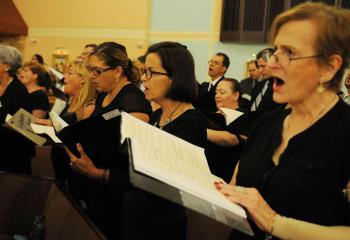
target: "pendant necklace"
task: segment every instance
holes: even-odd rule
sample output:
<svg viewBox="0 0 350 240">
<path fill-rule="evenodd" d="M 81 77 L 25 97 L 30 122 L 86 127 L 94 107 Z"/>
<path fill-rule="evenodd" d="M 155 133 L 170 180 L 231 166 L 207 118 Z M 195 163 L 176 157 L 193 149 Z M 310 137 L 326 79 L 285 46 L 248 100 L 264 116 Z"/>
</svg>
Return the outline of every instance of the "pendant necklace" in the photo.
<svg viewBox="0 0 350 240">
<path fill-rule="evenodd" d="M 163 129 L 164 126 L 168 124 L 173 120 L 171 119 L 174 114 L 181 104 L 180 102 L 174 109 L 171 113 L 168 118 L 165 119 L 163 125 L 160 126 L 160 129 Z"/>
</svg>

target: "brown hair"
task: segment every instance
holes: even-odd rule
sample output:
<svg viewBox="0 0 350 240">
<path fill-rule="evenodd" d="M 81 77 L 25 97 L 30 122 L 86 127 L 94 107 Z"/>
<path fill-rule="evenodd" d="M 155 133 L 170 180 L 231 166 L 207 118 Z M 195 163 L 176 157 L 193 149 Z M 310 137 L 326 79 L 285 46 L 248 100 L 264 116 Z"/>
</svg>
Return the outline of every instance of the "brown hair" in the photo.
<svg viewBox="0 0 350 240">
<path fill-rule="evenodd" d="M 314 46 L 316 53 L 321 55 L 317 63 L 327 65 L 330 57 L 335 54 L 341 55 L 343 61 L 342 65 L 332 80 L 324 86 L 337 92 L 340 87 L 345 68 L 348 66 L 350 57 L 350 27 L 350 12 L 349 10 L 327 6 L 321 3 L 303 3 L 285 12 L 278 15 L 271 26 L 269 38 L 271 43 L 274 41 L 278 32 L 283 25 L 291 21 L 298 21 L 309 20 L 317 23 L 318 30 L 318 34 L 315 40 Z"/>
<path fill-rule="evenodd" d="M 137 68 L 129 58 L 126 50 L 125 46 L 115 42 L 104 42 L 97 46 L 95 50 L 89 55 L 91 56 L 93 55 L 104 62 L 105 64 L 111 67 L 115 67 L 119 66 L 123 68 L 123 73 L 128 79 L 132 83 L 139 86 L 140 78 L 140 74 Z"/>
<path fill-rule="evenodd" d="M 47 82 L 46 75 L 47 73 L 45 69 L 41 64 L 34 62 L 27 62 L 23 64 L 22 69 L 27 67 L 28 68 L 29 68 L 32 73 L 37 75 L 37 79 L 36 80 L 38 85 L 46 88 L 47 90 L 50 84 L 51 83 Z"/>
</svg>

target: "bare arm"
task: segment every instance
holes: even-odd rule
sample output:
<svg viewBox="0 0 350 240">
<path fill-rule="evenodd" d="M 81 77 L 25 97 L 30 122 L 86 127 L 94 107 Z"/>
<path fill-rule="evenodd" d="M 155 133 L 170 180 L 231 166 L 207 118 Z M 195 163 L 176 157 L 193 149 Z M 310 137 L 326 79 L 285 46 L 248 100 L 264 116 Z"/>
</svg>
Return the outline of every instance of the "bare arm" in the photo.
<svg viewBox="0 0 350 240">
<path fill-rule="evenodd" d="M 44 119 L 46 117 L 47 111 L 46 111 L 39 109 L 34 109 L 33 111 L 32 109 L 32 114 L 37 118 Z"/>
<path fill-rule="evenodd" d="M 207 129 L 207 137 L 208 141 L 209 141 L 220 146 L 225 147 L 235 146 L 239 144 L 239 141 L 236 135 L 230 133 L 226 131 L 220 131 L 209 129 Z"/>
<path fill-rule="evenodd" d="M 138 112 L 133 112 L 129 114 L 131 114 L 131 115 L 145 122 L 149 122 L 150 119 L 148 115 L 144 113 Z"/>
<path fill-rule="evenodd" d="M 290 218 L 288 218 L 277 215 L 274 220 L 273 226 L 272 235 L 282 239 L 295 240 L 303 239 L 304 240 L 330 240 L 328 239 L 337 240 L 350 240 L 350 226 L 323 226 L 311 223 Z"/>
</svg>

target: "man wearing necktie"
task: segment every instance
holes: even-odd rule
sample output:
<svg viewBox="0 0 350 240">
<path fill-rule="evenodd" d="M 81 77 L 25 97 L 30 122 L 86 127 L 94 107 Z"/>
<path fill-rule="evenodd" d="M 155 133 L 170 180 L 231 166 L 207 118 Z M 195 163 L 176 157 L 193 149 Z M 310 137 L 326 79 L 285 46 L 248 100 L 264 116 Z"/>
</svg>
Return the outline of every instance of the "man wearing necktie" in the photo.
<svg viewBox="0 0 350 240">
<path fill-rule="evenodd" d="M 268 61 L 268 56 L 274 52 L 274 49 L 270 48 L 267 48 L 260 51 L 256 56 L 258 69 L 259 69 L 261 78 L 259 82 L 255 86 L 252 91 L 251 96 L 251 112 L 256 111 L 260 113 L 263 113 L 274 109 L 280 105 L 274 102 L 272 97 L 273 93 L 273 80 L 269 70 L 266 66 Z"/>
<path fill-rule="evenodd" d="M 224 53 L 219 52 L 214 55 L 208 62 L 209 66 L 208 70 L 208 74 L 212 80 L 209 82 L 205 82 L 199 85 L 197 101 L 194 104 L 195 107 L 203 113 L 205 114 L 217 111 L 215 100 L 215 95 L 216 87 L 221 80 L 224 79 L 224 76 L 229 66 L 230 62 L 229 57 Z"/>
</svg>

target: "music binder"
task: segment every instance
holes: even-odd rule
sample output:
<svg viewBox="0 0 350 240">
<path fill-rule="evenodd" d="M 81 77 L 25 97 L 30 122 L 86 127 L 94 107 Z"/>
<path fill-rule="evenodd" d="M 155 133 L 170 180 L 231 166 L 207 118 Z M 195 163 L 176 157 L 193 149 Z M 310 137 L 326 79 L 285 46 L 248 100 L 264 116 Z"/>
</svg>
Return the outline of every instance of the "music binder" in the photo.
<svg viewBox="0 0 350 240">
<path fill-rule="evenodd" d="M 33 115 L 22 108 L 21 108 L 12 116 L 8 115 L 6 118 L 4 125 L 5 126 L 9 128 L 14 130 L 33 142 L 38 145 L 43 145 L 47 142 L 46 138 L 45 138 L 34 133 L 33 130 L 30 125 L 33 121 L 34 117 Z"/>
<path fill-rule="evenodd" d="M 50 113 L 50 118 L 53 124 L 57 137 L 61 140 L 63 144 L 67 146 L 70 151 L 78 157 L 80 157 L 80 155 L 76 148 L 76 144 L 80 143 L 87 154 L 97 167 L 107 167 L 109 161 L 113 161 L 118 155 L 120 151 L 120 112 L 118 108 L 100 115 L 93 116 L 69 125 L 62 120 L 56 113 Z"/>
<path fill-rule="evenodd" d="M 248 222 L 246 213 L 242 207 L 231 202 L 215 189 L 213 182 L 219 178 L 211 174 L 204 155 L 205 150 L 184 141 L 161 130 L 135 119 L 126 113 L 122 112 L 122 121 L 121 132 L 124 145 L 127 150 L 129 161 L 129 173 L 130 181 L 134 186 L 200 213 L 214 220 L 222 223 L 250 235 L 254 234 Z M 154 147 L 156 139 L 163 146 Z M 196 165 L 192 168 L 187 160 L 192 161 Z M 182 165 L 181 160 L 184 160 L 184 166 L 176 166 L 177 164 Z M 178 156 L 172 156 L 173 152 L 177 152 Z M 192 155 L 187 157 L 184 153 Z M 165 144 L 169 148 L 163 148 Z M 151 156 L 157 159 L 150 159 Z M 173 161 L 166 161 L 171 158 Z M 177 172 L 172 172 L 175 168 Z"/>
</svg>

